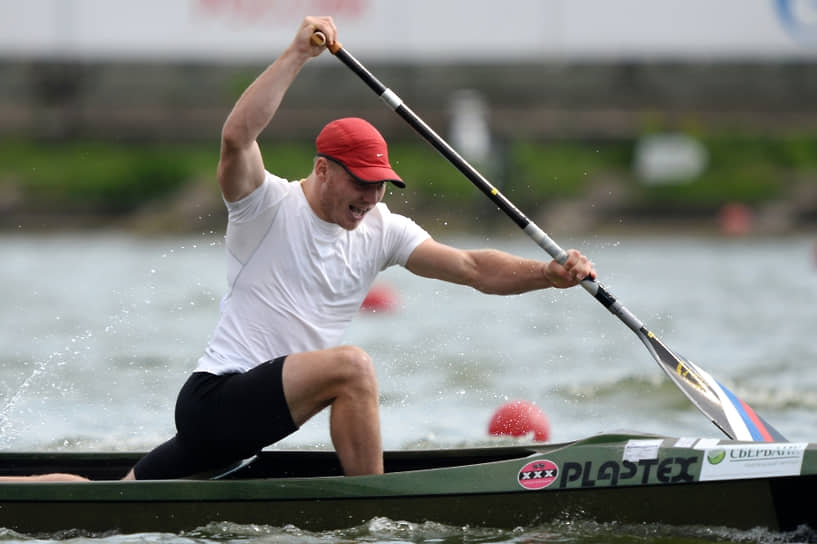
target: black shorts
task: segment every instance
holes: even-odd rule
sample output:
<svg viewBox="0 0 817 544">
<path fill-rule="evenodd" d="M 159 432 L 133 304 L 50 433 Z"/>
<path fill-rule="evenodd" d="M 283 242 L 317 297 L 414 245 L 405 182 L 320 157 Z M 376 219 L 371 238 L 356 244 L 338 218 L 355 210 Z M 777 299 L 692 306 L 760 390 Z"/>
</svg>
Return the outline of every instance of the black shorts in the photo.
<svg viewBox="0 0 817 544">
<path fill-rule="evenodd" d="M 262 364 L 245 373 L 218 375 L 202 372 L 193 372 L 178 394 L 175 412 L 177 435 L 150 452 L 137 463 L 134 469 L 136 480 L 182 478 L 204 471 L 220 468 L 230 463 L 253 455 L 265 447 L 284 438 L 298 428 L 293 421 L 283 392 L 282 373 L 285 356 Z"/>
</svg>

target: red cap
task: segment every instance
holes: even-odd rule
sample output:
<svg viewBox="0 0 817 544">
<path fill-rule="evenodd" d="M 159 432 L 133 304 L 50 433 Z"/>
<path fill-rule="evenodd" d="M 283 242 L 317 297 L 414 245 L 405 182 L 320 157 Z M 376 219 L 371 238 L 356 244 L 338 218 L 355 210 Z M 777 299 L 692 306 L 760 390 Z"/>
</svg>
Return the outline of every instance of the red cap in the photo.
<svg viewBox="0 0 817 544">
<path fill-rule="evenodd" d="M 342 118 L 331 122 L 324 127 L 316 138 L 316 146 L 317 154 L 340 164 L 351 175 L 362 182 L 377 183 L 384 181 L 389 181 L 401 188 L 405 188 L 405 183 L 392 168 L 389 162 L 387 145 L 384 139 L 374 126 L 360 118 Z"/>
</svg>

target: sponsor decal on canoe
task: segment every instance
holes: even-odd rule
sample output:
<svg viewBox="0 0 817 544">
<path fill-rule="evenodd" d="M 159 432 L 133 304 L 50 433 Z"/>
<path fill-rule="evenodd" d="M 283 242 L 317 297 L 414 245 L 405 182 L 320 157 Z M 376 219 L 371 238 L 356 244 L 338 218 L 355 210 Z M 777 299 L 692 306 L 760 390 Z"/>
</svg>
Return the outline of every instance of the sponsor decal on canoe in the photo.
<svg viewBox="0 0 817 544">
<path fill-rule="evenodd" d="M 720 463 L 724 460 L 726 455 L 725 450 L 718 449 L 716 450 L 708 451 L 706 454 L 706 458 L 708 462 L 712 465 L 716 465 Z"/>
<path fill-rule="evenodd" d="M 521 486 L 527 489 L 535 490 L 544 488 L 550 486 L 559 476 L 559 468 L 557 464 L 549 460 L 538 460 L 527 464 L 521 468 L 518 474 L 518 481 Z"/>
<path fill-rule="evenodd" d="M 721 445 L 705 450 L 704 461 L 701 468 L 700 480 L 717 480 L 800 475 L 806 443 L 780 443 L 778 444 L 757 444 Z"/>
<path fill-rule="evenodd" d="M 558 466 L 550 460 L 537 461 L 526 464 L 518 473 L 519 484 L 527 489 L 542 489 L 552 485 L 557 488 L 611 487 L 624 485 L 663 484 L 689 482 L 695 481 L 695 469 L 702 460 L 697 455 L 688 457 L 671 457 L 660 460 L 656 458 L 642 459 L 635 461 L 624 460 L 620 462 L 611 460 L 599 463 L 592 461 L 577 462 L 567 461 Z"/>
<path fill-rule="evenodd" d="M 691 482 L 695 481 L 694 468 L 701 460 L 697 455 L 687 457 L 670 457 L 659 460 L 655 458 L 643 459 L 636 461 L 624 460 L 620 462 L 612 460 L 598 463 L 592 461 L 563 463 L 558 487 L 563 488 L 611 487 L 622 485 L 664 484 L 674 483 Z"/>
</svg>

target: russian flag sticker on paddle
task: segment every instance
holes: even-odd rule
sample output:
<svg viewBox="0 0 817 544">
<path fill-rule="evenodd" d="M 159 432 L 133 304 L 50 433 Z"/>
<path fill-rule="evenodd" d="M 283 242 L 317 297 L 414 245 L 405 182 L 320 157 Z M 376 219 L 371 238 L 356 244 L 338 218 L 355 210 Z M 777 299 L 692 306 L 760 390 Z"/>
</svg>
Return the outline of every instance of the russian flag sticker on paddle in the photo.
<svg viewBox="0 0 817 544">
<path fill-rule="evenodd" d="M 518 475 L 518 481 L 521 486 L 527 489 L 536 490 L 547 487 L 553 483 L 558 477 L 559 469 L 555 463 L 549 460 L 537 460 L 529 463 L 522 467 Z"/>
</svg>

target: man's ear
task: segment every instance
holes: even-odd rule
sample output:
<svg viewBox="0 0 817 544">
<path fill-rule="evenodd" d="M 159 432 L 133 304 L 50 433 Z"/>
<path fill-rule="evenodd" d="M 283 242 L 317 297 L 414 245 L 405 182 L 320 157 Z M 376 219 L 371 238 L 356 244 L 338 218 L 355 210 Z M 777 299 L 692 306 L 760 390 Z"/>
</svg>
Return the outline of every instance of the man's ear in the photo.
<svg viewBox="0 0 817 544">
<path fill-rule="evenodd" d="M 315 172 L 317 177 L 320 181 L 324 181 L 328 175 L 330 166 L 327 158 L 318 156 L 315 160 L 314 167 Z"/>
</svg>

